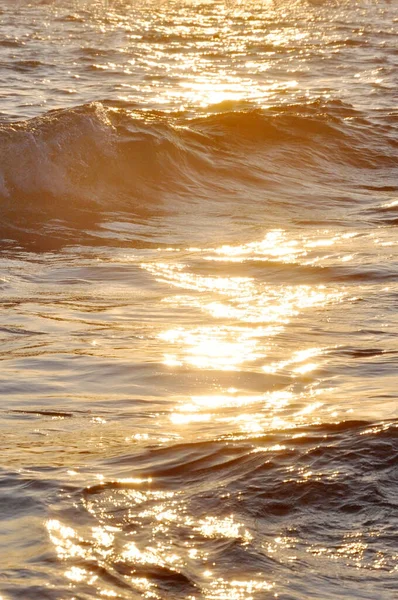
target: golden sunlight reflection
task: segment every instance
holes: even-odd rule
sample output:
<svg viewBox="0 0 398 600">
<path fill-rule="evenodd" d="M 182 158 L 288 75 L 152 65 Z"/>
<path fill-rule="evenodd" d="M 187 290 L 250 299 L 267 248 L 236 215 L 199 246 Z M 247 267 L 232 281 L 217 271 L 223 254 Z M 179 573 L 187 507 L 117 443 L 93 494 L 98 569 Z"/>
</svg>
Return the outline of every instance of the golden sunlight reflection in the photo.
<svg viewBox="0 0 398 600">
<path fill-rule="evenodd" d="M 275 409 L 284 407 L 290 402 L 293 396 L 292 392 L 285 390 L 280 391 L 275 391 L 257 395 L 245 395 L 237 394 L 233 391 L 222 395 L 214 395 L 192 396 L 191 402 L 181 405 L 180 410 L 187 412 L 195 412 L 203 410 L 211 410 L 215 411 L 220 409 L 229 408 L 242 408 L 248 405 L 258 404 L 265 405 L 270 409 Z"/>
<path fill-rule="evenodd" d="M 275 555 L 276 560 L 282 560 L 288 562 L 293 562 L 297 559 L 296 550 L 296 546 L 299 541 L 296 537 L 289 535 L 278 535 L 271 541 L 263 545 L 264 549 L 268 555 Z"/>
<path fill-rule="evenodd" d="M 236 370 L 241 365 L 246 362 L 254 361 L 264 355 L 257 350 L 258 342 L 255 338 L 257 333 L 247 329 L 234 327 L 202 327 L 194 330 L 186 330 L 182 328 L 169 330 L 160 334 L 159 338 L 176 346 L 183 349 L 183 355 L 172 353 L 166 353 L 164 359 L 165 364 L 171 365 L 188 364 L 201 369 Z"/>
<path fill-rule="evenodd" d="M 249 600 L 254 598 L 254 594 L 269 592 L 274 588 L 274 584 L 264 581 L 248 580 L 235 580 L 229 581 L 222 578 L 216 578 L 211 581 L 209 587 L 209 594 L 205 596 L 209 600 Z M 211 572 L 208 575 L 209 579 L 212 575 Z"/>
<path fill-rule="evenodd" d="M 107 561 L 120 563 L 126 571 L 126 582 L 144 598 L 160 599 L 162 595 L 156 578 L 151 577 L 154 572 L 168 573 L 172 576 L 181 577 L 189 563 L 202 573 L 201 590 L 203 597 L 209 600 L 224 599 L 248 600 L 262 593 L 274 591 L 274 583 L 265 580 L 260 573 L 250 577 L 235 576 L 228 579 L 219 575 L 216 563 L 210 561 L 210 555 L 203 545 L 205 540 L 233 540 L 242 547 L 249 545 L 253 542 L 253 535 L 234 513 L 225 516 L 205 515 L 197 517 L 188 510 L 179 492 L 175 493 L 158 490 L 139 490 L 118 488 L 112 498 L 112 512 L 108 513 L 101 496 L 94 496 L 86 506 L 98 523 L 109 518 L 116 525 L 114 507 L 128 508 L 128 518 L 131 523 L 146 523 L 151 528 L 148 537 L 144 537 L 133 531 L 134 539 L 124 537 L 123 528 L 104 524 L 86 530 L 85 537 L 81 537 L 74 528 L 64 525 L 56 519 L 48 520 L 46 524 L 49 535 L 59 559 L 67 562 L 64 574 L 72 587 L 83 583 L 95 588 L 100 597 L 112 597 L 113 591 L 98 571 L 92 568 L 99 561 L 105 565 Z M 176 531 L 182 533 L 186 541 L 183 545 L 174 543 Z M 195 595 L 186 598 L 194 599 Z"/>
<path fill-rule="evenodd" d="M 268 231 L 262 240 L 245 243 L 238 245 L 231 245 L 225 244 L 217 248 L 209 249 L 192 249 L 198 252 L 202 253 L 205 260 L 215 261 L 244 262 L 252 260 L 258 260 L 275 261 L 288 264 L 297 262 L 307 265 L 316 264 L 321 261 L 327 260 L 330 256 L 323 254 L 323 249 L 332 249 L 338 252 L 341 245 L 345 248 L 341 255 L 341 260 L 346 261 L 348 256 L 351 261 L 352 254 L 347 255 L 346 241 L 355 239 L 357 232 L 333 233 L 328 230 L 321 231 L 310 237 L 295 238 L 282 229 L 277 229 Z"/>
<path fill-rule="evenodd" d="M 323 403 L 321 402 L 313 402 L 309 404 L 304 408 L 297 413 L 297 416 L 305 416 L 310 415 L 314 413 L 316 413 L 316 411 L 322 407 Z"/>
<path fill-rule="evenodd" d="M 298 87 L 298 81 L 292 78 L 287 80 L 269 78 L 267 82 L 262 76 L 260 85 L 258 81 L 259 75 L 267 72 L 272 67 L 272 63 L 263 56 L 261 61 L 253 59 L 245 61 L 245 71 L 237 75 L 221 67 L 217 71 L 205 72 L 203 68 L 207 61 L 203 57 L 192 54 L 184 54 L 176 57 L 175 72 L 180 74 L 183 79 L 176 87 L 163 88 L 159 94 L 154 96 L 154 100 L 159 104 L 180 103 L 180 108 L 184 109 L 188 106 L 200 106 L 204 108 L 219 104 L 226 101 L 250 101 L 266 108 L 276 93 Z M 269 42 L 274 45 L 283 45 L 285 35 L 281 32 Z M 98 68 L 114 71 L 117 66 L 113 62 L 103 66 L 99 64 Z M 138 91 L 139 87 L 131 84 L 124 84 L 128 89 Z M 206 28 L 207 34 L 211 34 L 212 28 Z M 123 71 L 129 75 L 129 67 Z M 129 95 L 124 99 L 133 99 Z M 235 51 L 240 51 L 237 45 Z M 155 61 L 153 67 L 157 66 Z M 149 68 L 152 63 L 148 63 Z"/>
<path fill-rule="evenodd" d="M 55 547 L 58 557 L 64 559 L 73 557 L 88 558 L 90 552 L 80 544 L 80 539 L 74 529 L 70 527 L 62 525 L 58 520 L 52 519 L 47 521 L 46 525 L 51 540 Z"/>
<path fill-rule="evenodd" d="M 140 550 L 135 542 L 129 542 L 125 547 L 120 556 L 121 559 L 128 562 L 150 565 L 166 566 L 175 565 L 181 561 L 180 557 L 174 553 L 169 554 L 164 552 L 165 548 L 161 546 L 158 548 L 150 547 Z"/>
<path fill-rule="evenodd" d="M 251 94 L 251 87 L 253 83 L 250 79 L 245 81 L 240 78 L 228 77 L 224 76 L 224 81 L 217 82 L 205 76 L 201 77 L 197 77 L 195 81 L 189 81 L 182 83 L 180 93 L 182 97 L 182 101 L 191 104 L 191 103 L 205 107 L 211 105 L 222 103 L 224 101 L 240 100 L 246 98 Z"/>
<path fill-rule="evenodd" d="M 320 365 L 316 362 L 305 362 L 309 359 L 322 355 L 326 352 L 326 348 L 317 347 L 313 347 L 308 349 L 294 352 L 288 359 L 266 365 L 263 368 L 264 372 L 269 373 L 274 373 L 293 366 L 292 373 L 303 375 L 316 369 Z"/>
<path fill-rule="evenodd" d="M 208 371 L 244 373 L 245 380 L 253 373 L 264 376 L 265 390 L 272 384 L 272 378 L 283 376 L 290 385 L 306 386 L 306 395 L 298 395 L 284 385 L 284 392 L 273 391 L 272 400 L 270 394 L 232 393 L 221 388 L 209 394 L 195 395 L 175 408 L 170 417 L 175 426 L 186 426 L 198 424 L 228 423 L 237 432 L 253 435 L 261 434 L 265 427 L 284 427 L 293 419 L 303 422 L 305 418 L 316 419 L 322 404 L 314 397 L 316 385 L 321 383 L 320 375 L 327 365 L 330 348 L 323 346 L 298 347 L 291 344 L 283 348 L 277 339 L 283 337 L 287 327 L 294 327 L 298 317 L 312 319 L 311 311 L 322 311 L 346 298 L 346 292 L 342 285 L 308 284 L 307 270 L 329 260 L 332 248 L 334 260 L 337 254 L 341 262 L 345 261 L 347 239 L 355 238 L 356 233 L 335 234 L 327 230 L 315 232 L 312 236 L 300 239 L 292 236 L 282 229 L 267 231 L 263 239 L 238 245 L 224 245 L 214 248 L 169 249 L 170 260 L 145 262 L 140 265 L 158 281 L 180 291 L 176 294 L 166 295 L 162 301 L 176 309 L 198 312 L 202 322 L 193 326 L 182 324 L 160 331 L 158 335 L 164 364 L 172 369 L 185 367 Z M 298 282 L 286 284 L 292 267 Z M 254 273 L 245 268 L 245 262 L 254 268 Z M 278 269 L 270 268 L 269 262 L 277 263 Z M 339 254 L 340 246 L 345 250 Z"/>
<path fill-rule="evenodd" d="M 98 576 L 90 574 L 86 569 L 74 566 L 73 565 L 70 569 L 66 570 L 64 574 L 67 578 L 73 582 L 78 583 L 84 582 L 88 584 L 88 585 L 92 585 L 98 580 Z"/>
<path fill-rule="evenodd" d="M 344 535 L 340 544 L 331 547 L 312 544 L 306 551 L 316 557 L 323 557 L 335 561 L 339 561 L 344 560 L 345 563 L 357 568 L 365 568 L 366 553 L 369 543 L 364 540 L 364 536 L 362 532 L 353 532 Z M 372 563 L 373 568 L 382 568 L 385 558 L 381 551 L 373 558 Z M 367 537 L 374 537 L 376 533 L 368 532 Z"/>
<path fill-rule="evenodd" d="M 265 235 L 263 240 L 257 241 L 235 246 L 227 245 L 223 245 L 214 250 L 214 254 L 207 257 L 207 260 L 228 260 L 233 262 L 242 261 L 246 259 L 259 259 L 260 257 L 273 258 L 287 262 L 293 261 L 300 257 L 306 256 L 307 253 L 304 245 L 297 240 L 288 238 L 287 233 L 283 230 L 272 230 Z"/>
<path fill-rule="evenodd" d="M 238 370 L 249 363 L 257 364 L 262 361 L 264 372 L 272 373 L 292 363 L 304 363 L 302 352 L 309 352 L 316 356 L 321 350 L 297 350 L 290 359 L 277 363 L 267 363 L 267 355 L 269 351 L 271 338 L 281 333 L 288 324 L 304 310 L 323 307 L 342 300 L 345 293 L 321 284 L 313 286 L 306 284 L 288 285 L 281 283 L 270 285 L 265 281 L 256 283 L 254 279 L 247 277 L 212 276 L 190 272 L 188 265 L 180 263 L 151 262 L 141 265 L 159 281 L 192 293 L 165 297 L 165 302 L 181 308 L 197 309 L 221 323 L 193 328 L 179 327 L 160 332 L 159 339 L 167 343 L 164 355 L 164 363 L 170 367 L 188 365 L 201 369 Z M 302 251 L 297 249 L 296 244 L 282 248 L 278 247 L 282 232 L 273 232 L 267 237 L 261 252 L 269 252 L 285 261 L 295 260 Z M 221 247 L 216 252 L 235 261 L 261 250 L 245 247 L 235 248 Z M 296 374 L 303 375 L 317 368 L 317 363 L 296 364 Z"/>
<path fill-rule="evenodd" d="M 49 519 L 46 524 L 50 539 L 56 550 L 58 557 L 64 559 L 76 558 L 89 559 L 93 558 L 93 552 L 100 555 L 105 558 L 112 553 L 112 549 L 114 544 L 115 534 L 119 529 L 109 526 L 101 526 L 93 527 L 91 531 L 91 543 L 89 546 L 78 534 L 72 527 L 64 525 L 55 519 Z M 73 571 L 70 573 L 71 577 L 74 573 L 77 577 L 77 572 Z M 83 571 L 78 571 L 81 575 Z"/>
<path fill-rule="evenodd" d="M 183 290 L 184 294 L 166 298 L 166 302 L 179 306 L 184 306 L 199 309 L 216 319 L 228 319 L 242 323 L 265 324 L 278 328 L 283 327 L 302 310 L 340 301 L 344 295 L 340 287 L 339 291 L 321 284 L 313 285 L 299 283 L 295 285 L 275 282 L 270 286 L 267 281 L 267 269 L 264 265 L 264 274 L 265 280 L 258 282 L 254 278 L 245 276 L 226 276 L 228 269 L 228 263 L 243 262 L 250 260 L 269 260 L 287 264 L 300 262 L 306 265 L 316 264 L 323 257 L 318 252 L 313 257 L 313 248 L 335 245 L 343 236 L 334 236 L 305 240 L 289 239 L 283 230 L 275 230 L 268 233 L 262 241 L 235 246 L 224 245 L 212 250 L 189 249 L 192 253 L 200 252 L 205 261 L 222 261 L 227 266 L 221 267 L 218 275 L 191 272 L 188 264 L 173 261 L 142 263 L 141 267 L 150 272 L 158 281 Z M 280 333 L 277 328 L 273 333 Z M 272 334 L 271 329 L 266 335 Z"/>
<path fill-rule="evenodd" d="M 229 424 L 232 429 L 251 435 L 260 434 L 264 431 L 264 427 L 279 428 L 288 424 L 277 416 L 278 412 L 288 408 L 295 396 L 291 390 L 279 390 L 256 395 L 255 394 L 247 395 L 238 394 L 233 389 L 223 394 L 214 395 L 192 396 L 189 402 L 179 405 L 170 417 L 173 424 L 178 425 L 184 425 L 208 422 Z"/>
<path fill-rule="evenodd" d="M 219 538 L 219 537 L 228 538 L 240 538 L 247 542 L 251 541 L 253 536 L 245 529 L 242 524 L 235 521 L 233 516 L 232 516 L 221 519 L 214 517 L 208 517 L 198 522 L 198 526 L 194 529 L 204 536 L 210 538 L 214 537 Z"/>
<path fill-rule="evenodd" d="M 292 371 L 295 373 L 302 375 L 304 375 L 313 371 L 317 369 L 320 366 L 316 363 L 308 363 L 297 367 Z"/>
</svg>

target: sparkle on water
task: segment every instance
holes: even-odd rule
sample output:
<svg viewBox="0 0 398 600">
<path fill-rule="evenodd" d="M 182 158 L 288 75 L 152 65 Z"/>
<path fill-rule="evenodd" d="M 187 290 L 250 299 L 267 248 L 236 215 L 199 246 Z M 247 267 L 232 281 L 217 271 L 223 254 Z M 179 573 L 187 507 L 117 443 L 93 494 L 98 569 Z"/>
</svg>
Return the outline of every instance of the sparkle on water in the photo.
<svg viewBox="0 0 398 600">
<path fill-rule="evenodd" d="M 72 524 L 55 505 L 45 527 L 71 593 L 89 589 L 102 598 L 119 598 L 112 576 L 102 577 L 109 564 L 140 598 L 163 600 L 156 581 L 169 577 L 185 586 L 184 572 L 193 573 L 206 600 L 247 600 L 278 597 L 283 584 L 266 571 L 230 573 L 214 559 L 215 547 L 254 551 L 299 570 L 303 547 L 313 574 L 321 560 L 359 570 L 374 569 L 396 572 L 398 555 L 384 550 L 368 553 L 369 542 L 381 534 L 376 530 L 342 532 L 339 542 L 319 544 L 284 529 L 271 540 L 257 532 L 255 518 L 216 513 L 197 514 L 189 501 L 189 486 L 164 490 L 160 477 L 110 477 L 113 457 L 141 448 L 167 450 L 169 443 L 203 442 L 215 445 L 225 440 L 224 454 L 233 461 L 232 443 L 242 441 L 251 459 L 289 454 L 283 432 L 299 444 L 303 427 L 354 419 L 396 417 L 396 382 L 390 373 L 364 381 L 364 374 L 349 373 L 350 336 L 355 331 L 380 330 L 394 332 L 398 323 L 387 298 L 397 298 L 397 281 L 391 276 L 384 286 L 363 284 L 362 273 L 379 271 L 394 258 L 398 243 L 390 229 L 357 227 L 263 228 L 260 219 L 244 240 L 213 243 L 174 243 L 146 249 L 95 249 L 95 268 L 104 269 L 98 279 L 88 248 L 80 256 L 77 248 L 33 262 L 21 251 L 18 260 L 3 258 L 8 270 L 0 286 L 19 285 L 16 309 L 5 325 L 15 333 L 22 328 L 47 334 L 43 342 L 16 339 L 5 348 L 16 363 L 5 366 L 4 377 L 13 382 L 19 369 L 41 389 L 43 398 L 105 407 L 135 394 L 153 406 L 145 419 L 137 408 L 134 432 L 88 412 L 82 425 L 68 424 L 68 413 L 43 413 L 49 421 L 39 430 L 28 419 L 22 426 L 27 442 L 25 459 L 12 450 L 17 433 L 6 430 L 8 464 L 30 469 L 32 455 L 44 472 L 52 463 L 67 468 L 70 481 L 84 481 L 84 509 L 95 525 Z M 343 28 L 348 3 L 329 11 L 324 3 L 280 2 L 275 0 L 219 2 L 201 0 L 133 2 L 99 0 L 90 2 L 52 2 L 43 20 L 44 3 L 16 4 L 15 10 L 0 11 L 8 32 L 2 48 L 15 70 L 0 82 L 3 116 L 8 120 L 37 116 L 46 110 L 106 99 L 141 117 L 143 108 L 149 120 L 175 115 L 184 114 L 194 122 L 229 108 L 262 107 L 333 99 L 333 93 L 356 108 L 383 109 L 395 84 L 393 66 L 356 66 L 355 52 L 339 63 L 341 48 L 352 48 L 375 34 L 364 2 L 358 9 L 364 24 Z M 299 486 L 340 480 L 340 470 L 283 463 L 282 478 Z M 379 52 L 395 49 L 394 24 L 375 2 L 387 37 L 378 45 Z M 110 461 L 101 473 L 84 477 L 84 454 Z M 114 387 L 104 390 L 100 367 L 111 370 L 111 361 L 121 361 Z M 84 375 L 59 362 L 68 343 L 69 356 L 86 360 Z M 104 236 L 129 231 L 128 223 L 108 223 Z M 16 399 L 31 402 L 35 393 L 24 387 Z M 380 354 L 396 352 L 392 333 Z M 388 199 L 379 210 L 395 211 L 398 201 Z M 383 431 L 383 425 L 360 432 L 369 437 Z M 372 406 L 363 406 L 363 389 L 373 396 Z M 23 79 L 24 70 L 37 70 L 34 82 Z M 60 458 L 56 451 L 69 444 L 69 456 Z M 47 302 L 53 276 L 56 288 L 52 302 Z M 380 290 L 386 294 L 384 310 L 378 308 Z M 121 278 L 105 280 L 113 268 Z M 371 307 L 359 314 L 357 307 L 361 302 Z M 187 592 L 186 600 L 195 600 L 195 590 Z M 26 29 L 21 15 L 31 15 Z M 88 389 L 81 393 L 79 376 Z M 192 464 L 200 460 L 192 449 Z M 42 381 L 45 368 L 52 374 Z M 135 368 L 140 375 L 129 380 Z M 61 419 L 66 429 L 56 427 Z"/>
</svg>

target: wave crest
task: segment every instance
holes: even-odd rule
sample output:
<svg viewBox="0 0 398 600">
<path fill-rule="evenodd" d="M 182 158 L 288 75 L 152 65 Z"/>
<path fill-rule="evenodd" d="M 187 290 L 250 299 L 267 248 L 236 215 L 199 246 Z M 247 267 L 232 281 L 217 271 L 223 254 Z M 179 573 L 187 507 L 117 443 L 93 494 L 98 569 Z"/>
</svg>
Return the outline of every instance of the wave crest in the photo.
<svg viewBox="0 0 398 600">
<path fill-rule="evenodd" d="M 51 111 L 43 116 L 23 122 L 0 125 L 0 197 L 7 224 L 55 219 L 76 219 L 84 222 L 96 220 L 96 214 L 117 212 L 144 214 L 158 206 L 169 208 L 180 201 L 201 202 L 215 198 L 219 201 L 241 201 L 271 199 L 275 193 L 280 201 L 284 194 L 294 201 L 295 191 L 307 183 L 339 179 L 343 186 L 345 180 L 352 184 L 352 170 L 370 170 L 395 165 L 396 144 L 387 124 L 373 125 L 350 106 L 338 101 L 317 102 L 262 109 L 242 103 L 210 106 L 205 115 L 193 117 L 182 113 L 169 114 L 157 112 L 139 111 L 128 105 L 109 105 L 99 102 L 70 109 Z"/>
</svg>

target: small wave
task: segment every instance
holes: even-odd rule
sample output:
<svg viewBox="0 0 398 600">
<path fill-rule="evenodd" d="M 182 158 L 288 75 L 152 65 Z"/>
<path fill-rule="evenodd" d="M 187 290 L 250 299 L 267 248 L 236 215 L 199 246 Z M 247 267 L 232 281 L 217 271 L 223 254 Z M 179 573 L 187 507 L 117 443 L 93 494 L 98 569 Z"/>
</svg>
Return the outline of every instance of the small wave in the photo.
<svg viewBox="0 0 398 600">
<path fill-rule="evenodd" d="M 181 585 L 185 588 L 185 592 L 191 591 L 192 592 L 196 587 L 188 577 L 179 571 L 160 565 L 150 565 L 128 564 L 127 562 L 117 561 L 114 565 L 115 570 L 124 576 L 138 576 L 148 578 L 156 582 L 160 588 L 159 583 L 168 583 L 171 588 L 170 592 L 178 593 L 178 589 Z"/>
<path fill-rule="evenodd" d="M 392 227 L 398 225 L 398 217 L 391 217 L 389 218 L 380 219 L 379 222 L 379 223 L 385 226 L 389 226 Z"/>
<path fill-rule="evenodd" d="M 35 416 L 45 416 L 52 417 L 67 418 L 71 418 L 75 415 L 72 413 L 62 411 L 40 410 L 13 410 L 12 413 L 19 414 Z"/>
<path fill-rule="evenodd" d="M 81 491 L 81 510 L 90 512 L 90 526 L 93 518 L 112 535 L 105 537 L 107 553 L 106 568 L 123 579 L 139 575 L 147 578 L 158 592 L 175 597 L 196 589 L 197 594 L 206 596 L 207 583 L 190 559 L 189 550 L 204 548 L 211 553 L 213 564 L 242 564 L 243 569 L 261 570 L 266 563 L 271 568 L 283 563 L 283 539 L 280 532 L 285 532 L 287 544 L 304 565 L 319 548 L 339 562 L 339 569 L 350 569 L 353 549 L 351 543 L 360 531 L 367 543 L 367 556 L 360 556 L 361 564 L 376 574 L 378 567 L 373 555 L 382 548 L 386 568 L 393 569 L 395 565 L 393 549 L 389 545 L 390 529 L 380 527 L 384 520 L 388 521 L 396 508 L 394 465 L 398 455 L 398 422 L 347 421 L 324 423 L 284 430 L 270 430 L 262 436 L 233 438 L 204 442 L 182 443 L 159 448 L 148 447 L 142 454 L 111 458 L 106 461 L 109 471 L 121 470 L 127 478 L 104 481 Z M 94 540 L 88 528 L 86 538 L 80 538 L 91 557 L 90 565 L 94 568 L 97 561 L 98 538 Z M 179 547 L 178 558 L 156 551 L 171 543 Z M 370 530 L 377 530 L 377 536 L 367 535 Z M 338 522 L 338 527 L 330 528 L 330 522 Z"/>
<path fill-rule="evenodd" d="M 78 15 L 74 14 L 70 14 L 63 16 L 56 19 L 58 21 L 68 23 L 68 22 L 77 23 L 84 23 L 85 19 L 82 17 Z"/>
<path fill-rule="evenodd" d="M 43 333 L 41 332 L 29 330 L 25 329 L 21 327 L 0 327 L 0 334 L 4 334 L 4 333 L 12 335 L 32 336 L 33 335 L 43 335 Z"/>
<path fill-rule="evenodd" d="M 109 50 L 101 48 L 93 47 L 82 47 L 84 48 L 80 48 L 78 52 L 79 56 L 80 56 L 81 60 L 86 60 L 91 58 L 112 56 L 114 53 L 114 51 Z"/>
<path fill-rule="evenodd" d="M 332 47 L 365 47 L 369 44 L 367 40 L 361 40 L 349 38 L 345 38 L 347 39 L 335 40 L 327 43 L 326 45 Z"/>
<path fill-rule="evenodd" d="M 24 60 L 22 61 L 18 61 L 11 63 L 9 63 L 8 68 L 20 72 L 28 72 L 37 69 L 41 67 L 48 67 L 52 65 L 42 63 L 41 61 L 35 60 Z"/>
<path fill-rule="evenodd" d="M 345 356 L 351 358 L 370 358 L 384 354 L 386 351 L 380 348 L 360 348 L 344 346 L 336 349 L 330 353 L 339 356 Z"/>
<path fill-rule="evenodd" d="M 382 204 L 368 209 L 367 212 L 375 223 L 385 226 L 394 226 L 398 224 L 398 219 L 397 215 L 398 211 L 398 201 L 394 200 L 394 201 L 387 203 Z M 393 186 L 387 186 L 382 190 L 387 192 L 394 191 Z"/>
<path fill-rule="evenodd" d="M 397 192 L 398 190 L 398 186 L 394 185 L 365 185 L 364 188 L 365 189 L 372 191 L 381 192 Z"/>
<path fill-rule="evenodd" d="M 24 42 L 17 39 L 5 38 L 7 39 L 0 39 L 0 47 L 13 48 L 18 48 L 23 46 Z"/>
</svg>

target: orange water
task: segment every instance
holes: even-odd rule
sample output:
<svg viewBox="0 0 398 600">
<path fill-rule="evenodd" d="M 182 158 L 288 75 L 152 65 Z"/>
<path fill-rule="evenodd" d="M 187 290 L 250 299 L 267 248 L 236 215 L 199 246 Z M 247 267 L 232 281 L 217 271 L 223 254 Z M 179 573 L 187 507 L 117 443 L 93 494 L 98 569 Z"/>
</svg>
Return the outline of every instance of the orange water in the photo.
<svg viewBox="0 0 398 600">
<path fill-rule="evenodd" d="M 394 600 L 397 586 L 397 303 L 398 293 L 397 208 L 397 4 L 385 1 L 149 2 L 101 1 L 4 2 L 0 5 L 0 76 L 1 335 L 0 599 L 88 600 L 102 598 L 180 600 L 339 600 L 343 599 Z"/>
</svg>

